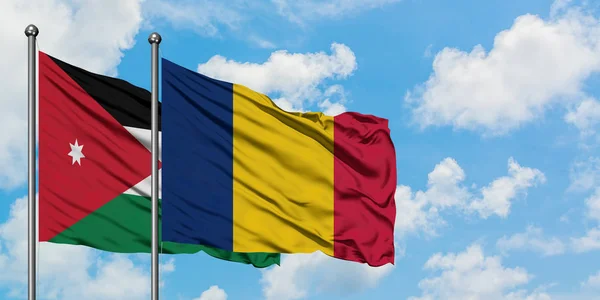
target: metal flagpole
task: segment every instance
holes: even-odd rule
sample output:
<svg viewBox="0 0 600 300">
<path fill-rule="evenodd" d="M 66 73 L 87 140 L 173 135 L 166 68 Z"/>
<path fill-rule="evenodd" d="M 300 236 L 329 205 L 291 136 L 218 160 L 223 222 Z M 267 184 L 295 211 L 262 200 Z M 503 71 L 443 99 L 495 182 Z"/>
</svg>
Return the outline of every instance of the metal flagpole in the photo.
<svg viewBox="0 0 600 300">
<path fill-rule="evenodd" d="M 36 123 L 36 38 L 39 32 L 38 28 L 32 24 L 26 27 L 25 34 L 28 39 L 28 300 L 36 300 L 36 245 L 37 241 L 36 228 L 36 167 Z"/>
<path fill-rule="evenodd" d="M 158 242 L 158 234 L 159 230 L 158 225 L 158 75 L 159 45 L 162 39 L 160 35 L 155 32 L 150 35 L 148 39 L 152 49 L 151 58 L 151 152 L 152 156 L 151 191 L 152 234 L 151 251 L 151 300 L 159 300 L 159 281 Z"/>
</svg>

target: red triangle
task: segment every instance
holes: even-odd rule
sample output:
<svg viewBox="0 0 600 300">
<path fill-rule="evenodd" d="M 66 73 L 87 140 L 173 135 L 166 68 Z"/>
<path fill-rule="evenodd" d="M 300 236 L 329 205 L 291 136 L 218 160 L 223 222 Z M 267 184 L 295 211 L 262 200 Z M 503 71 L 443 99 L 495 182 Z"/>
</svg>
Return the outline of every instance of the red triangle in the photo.
<svg viewBox="0 0 600 300">
<path fill-rule="evenodd" d="M 151 174 L 151 153 L 98 103 L 50 58 L 40 51 L 39 56 L 39 224 L 39 241 L 48 241 L 77 222 L 127 190 Z M 83 145 L 82 152 L 85 157 L 80 159 L 81 164 L 72 161 L 72 157 L 68 155 L 71 150 L 70 144 L 76 144 Z"/>
</svg>

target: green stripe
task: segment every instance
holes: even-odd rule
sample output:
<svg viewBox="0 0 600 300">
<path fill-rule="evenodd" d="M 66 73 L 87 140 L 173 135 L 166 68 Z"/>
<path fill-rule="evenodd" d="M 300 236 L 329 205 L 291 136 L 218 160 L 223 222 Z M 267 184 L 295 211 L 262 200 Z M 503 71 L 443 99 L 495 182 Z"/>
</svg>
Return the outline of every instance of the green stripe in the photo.
<svg viewBox="0 0 600 300">
<path fill-rule="evenodd" d="M 49 242 L 56 243 L 88 246 L 101 250 L 122 253 L 150 253 L 151 245 L 151 198 L 124 194 L 119 196 L 53 238 Z M 191 254 L 203 251 L 216 258 L 229 261 L 255 265 L 255 267 L 262 268 L 280 263 L 280 253 L 240 253 L 227 251 L 204 246 L 163 242 L 159 247 L 159 252 L 167 254 Z"/>
</svg>

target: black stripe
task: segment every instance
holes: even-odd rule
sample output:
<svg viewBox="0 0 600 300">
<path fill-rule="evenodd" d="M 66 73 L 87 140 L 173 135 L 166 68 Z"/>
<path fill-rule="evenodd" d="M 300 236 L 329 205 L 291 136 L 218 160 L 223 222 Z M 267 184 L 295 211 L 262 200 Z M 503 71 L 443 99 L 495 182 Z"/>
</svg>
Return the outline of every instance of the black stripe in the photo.
<svg viewBox="0 0 600 300">
<path fill-rule="evenodd" d="M 123 126 L 133 127 L 151 130 L 151 93 L 147 90 L 120 79 L 92 73 L 81 68 L 69 64 L 51 56 L 48 56 L 63 70 L 81 87 L 92 97 Z M 159 101 L 159 118 L 158 116 L 159 130 L 161 127 L 161 104 Z"/>
</svg>

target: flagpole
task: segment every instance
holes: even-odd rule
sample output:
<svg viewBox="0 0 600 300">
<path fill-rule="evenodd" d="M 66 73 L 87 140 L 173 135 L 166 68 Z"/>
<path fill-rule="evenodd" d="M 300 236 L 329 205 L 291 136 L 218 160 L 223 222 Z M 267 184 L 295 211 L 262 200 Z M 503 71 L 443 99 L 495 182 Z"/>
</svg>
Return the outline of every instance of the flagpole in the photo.
<svg viewBox="0 0 600 300">
<path fill-rule="evenodd" d="M 158 225 L 158 75 L 159 45 L 162 39 L 160 35 L 155 32 L 150 35 L 148 40 L 151 45 L 151 132 L 151 152 L 152 156 L 151 191 L 152 234 L 151 251 L 151 300 L 159 300 L 159 286 L 158 237 L 159 230 Z"/>
<path fill-rule="evenodd" d="M 36 245 L 37 241 L 36 230 L 36 174 L 36 153 L 35 149 L 36 143 L 36 38 L 39 32 L 38 28 L 32 24 L 27 26 L 24 32 L 28 39 L 28 300 L 36 300 Z"/>
</svg>

